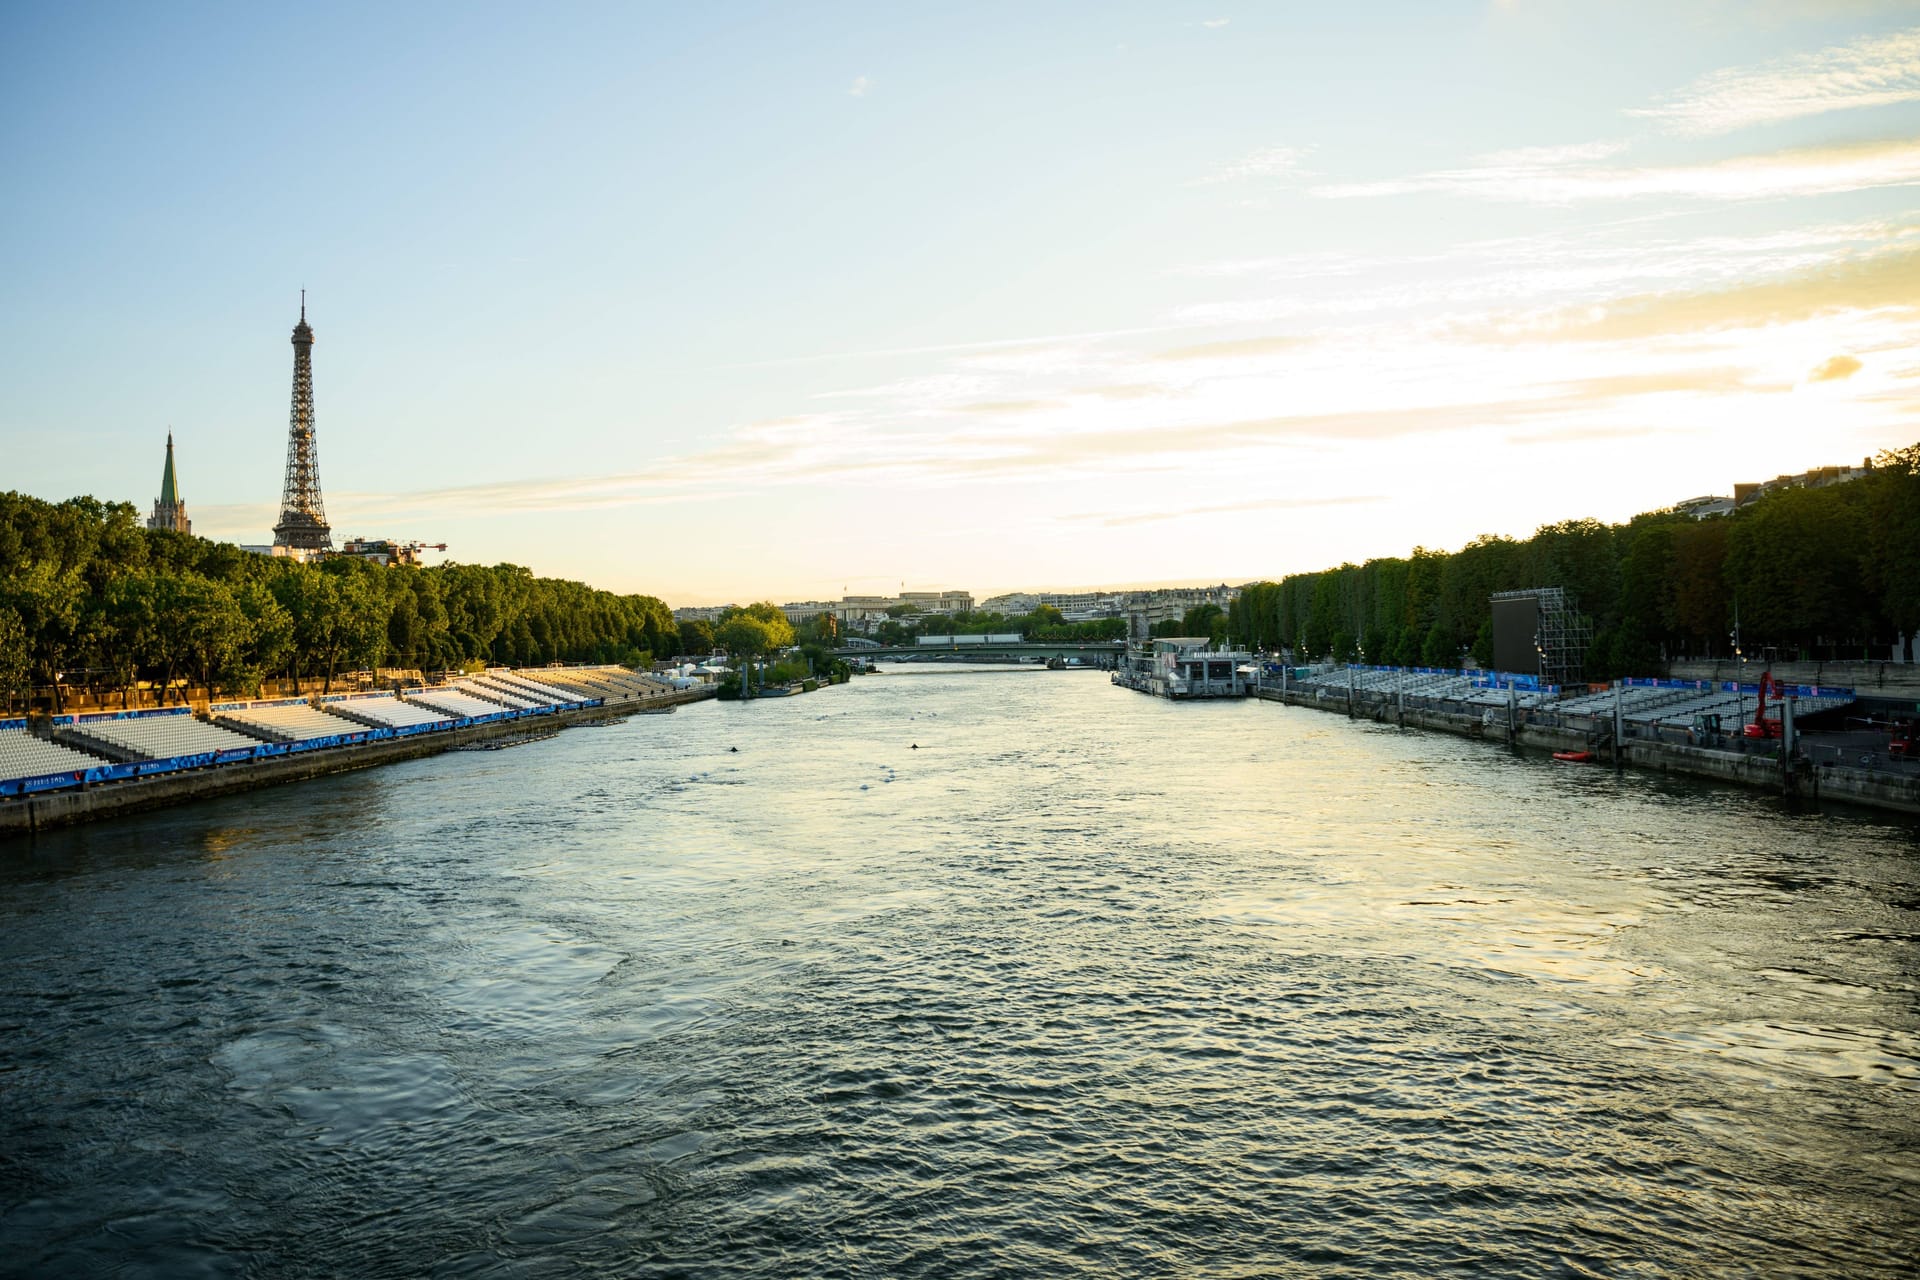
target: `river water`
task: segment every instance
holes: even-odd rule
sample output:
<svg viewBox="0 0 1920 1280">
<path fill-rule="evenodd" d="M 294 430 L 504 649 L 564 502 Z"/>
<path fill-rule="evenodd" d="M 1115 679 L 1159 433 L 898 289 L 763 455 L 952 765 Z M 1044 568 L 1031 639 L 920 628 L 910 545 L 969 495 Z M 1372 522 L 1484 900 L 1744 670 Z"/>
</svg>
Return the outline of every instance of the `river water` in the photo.
<svg viewBox="0 0 1920 1280">
<path fill-rule="evenodd" d="M 1913 825 L 1851 813 L 1800 814 L 1764 797 L 1510 756 L 1495 747 L 1264 704 L 1177 705 L 1113 688 L 1100 673 L 902 669 L 803 698 L 693 707 L 494 752 L 447 755 L 0 846 L 0 1270 L 19 1275 L 906 1276 L 1909 1275 L 1920 1225 L 1920 845 Z"/>
</svg>

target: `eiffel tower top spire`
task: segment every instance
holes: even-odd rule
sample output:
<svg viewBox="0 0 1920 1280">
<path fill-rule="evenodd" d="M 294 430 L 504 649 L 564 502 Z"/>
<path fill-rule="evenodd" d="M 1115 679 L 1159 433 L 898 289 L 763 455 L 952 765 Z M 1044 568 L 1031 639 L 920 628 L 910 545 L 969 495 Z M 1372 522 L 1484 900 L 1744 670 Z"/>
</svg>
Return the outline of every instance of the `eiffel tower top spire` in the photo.
<svg viewBox="0 0 1920 1280">
<path fill-rule="evenodd" d="M 318 475 L 311 351 L 316 337 L 305 316 L 305 292 L 303 288 L 299 321 L 293 330 L 294 364 L 287 461 L 280 518 L 274 529 L 276 545 L 309 550 L 330 550 L 332 545 Z"/>
</svg>

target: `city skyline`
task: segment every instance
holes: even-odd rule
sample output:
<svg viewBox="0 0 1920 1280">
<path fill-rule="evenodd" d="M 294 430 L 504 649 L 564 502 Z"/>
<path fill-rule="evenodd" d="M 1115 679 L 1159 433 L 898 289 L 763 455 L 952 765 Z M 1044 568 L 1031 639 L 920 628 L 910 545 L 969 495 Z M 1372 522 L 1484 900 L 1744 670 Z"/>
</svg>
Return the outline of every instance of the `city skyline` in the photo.
<svg viewBox="0 0 1920 1280">
<path fill-rule="evenodd" d="M 286 328 L 304 286 L 327 340 L 313 369 L 332 523 L 342 535 L 447 541 L 451 555 L 691 604 L 938 586 L 997 591 L 1253 580 L 1588 515 L 1609 521 L 1780 473 L 1849 463 L 1920 436 L 1920 289 L 1920 11 L 1913 5 L 1608 7 L 1510 3 L 1303 16 L 1232 4 L 901 13 L 866 7 L 696 15 L 579 7 L 562 26 L 503 9 L 448 25 L 429 13 L 330 15 L 300 41 L 283 15 L 14 14 L 1 146 L 21 188 L 1 217 L 0 428 L 13 489 L 151 503 L 156 450 L 170 423 L 191 476 L 195 531 L 235 543 L 268 540 L 286 447 Z"/>
</svg>

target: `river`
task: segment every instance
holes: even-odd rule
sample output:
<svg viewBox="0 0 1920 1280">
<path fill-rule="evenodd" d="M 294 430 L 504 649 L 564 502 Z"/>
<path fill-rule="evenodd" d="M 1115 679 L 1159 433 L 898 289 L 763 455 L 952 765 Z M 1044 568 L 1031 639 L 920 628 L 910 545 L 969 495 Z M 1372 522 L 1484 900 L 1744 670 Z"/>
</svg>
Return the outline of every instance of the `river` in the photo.
<svg viewBox="0 0 1920 1280">
<path fill-rule="evenodd" d="M 1102 673 L 898 668 L 804 698 L 693 706 L 495 752 L 455 753 L 0 845 L 0 1271 L 42 1276 L 919 1276 L 1908 1275 L 1920 1226 L 1920 841 L 1913 824 L 1851 812 L 1796 813 L 1768 797 L 1508 755 L 1497 747 L 1266 704 L 1173 704 L 1111 687 Z"/>
</svg>

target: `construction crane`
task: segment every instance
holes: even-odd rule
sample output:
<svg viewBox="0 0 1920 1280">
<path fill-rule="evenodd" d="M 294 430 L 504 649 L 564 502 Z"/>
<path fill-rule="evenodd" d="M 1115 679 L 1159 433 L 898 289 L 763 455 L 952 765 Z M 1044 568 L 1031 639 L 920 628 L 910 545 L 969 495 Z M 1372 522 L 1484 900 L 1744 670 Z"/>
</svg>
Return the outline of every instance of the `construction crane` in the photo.
<svg viewBox="0 0 1920 1280">
<path fill-rule="evenodd" d="M 1766 715 L 1768 693 L 1772 693 L 1776 702 L 1782 701 L 1782 688 L 1769 671 L 1764 672 L 1760 680 L 1754 720 L 1742 729 L 1744 737 L 1756 739 L 1778 739 L 1783 737 L 1782 721 L 1777 717 L 1769 719 Z"/>
</svg>

